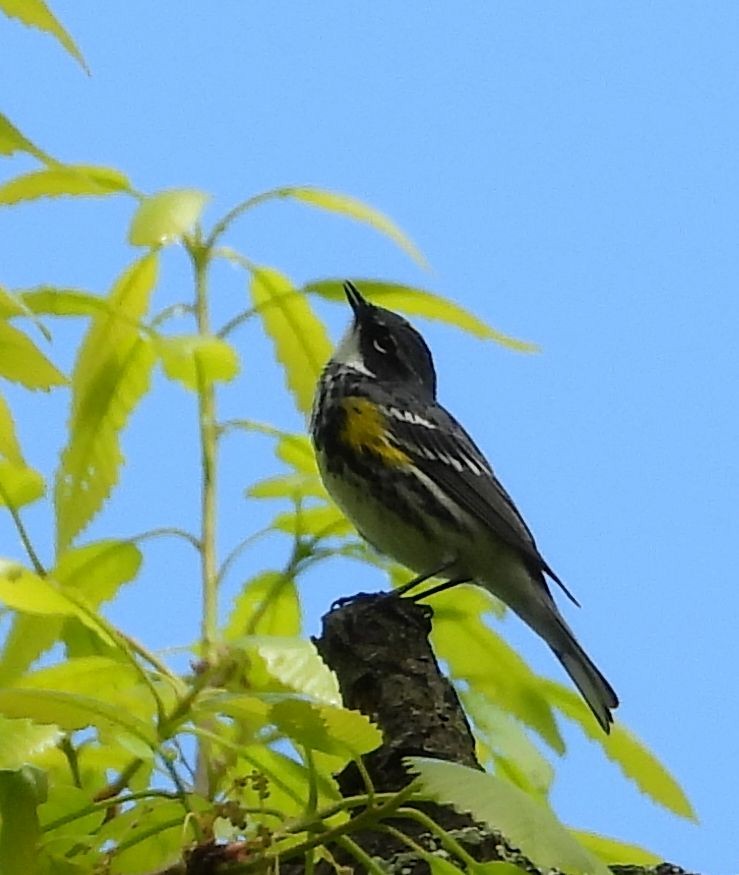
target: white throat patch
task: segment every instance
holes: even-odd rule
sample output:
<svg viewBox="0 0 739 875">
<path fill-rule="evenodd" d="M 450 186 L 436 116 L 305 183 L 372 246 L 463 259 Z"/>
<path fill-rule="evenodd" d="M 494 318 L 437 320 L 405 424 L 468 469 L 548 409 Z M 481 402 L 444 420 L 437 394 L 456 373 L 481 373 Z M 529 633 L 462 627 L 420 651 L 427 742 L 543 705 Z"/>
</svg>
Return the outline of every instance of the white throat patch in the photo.
<svg viewBox="0 0 739 875">
<path fill-rule="evenodd" d="M 363 361 L 359 345 L 359 332 L 355 325 L 351 324 L 332 355 L 332 360 L 362 373 L 368 376 L 375 377 L 375 375 L 366 365 Z"/>
</svg>

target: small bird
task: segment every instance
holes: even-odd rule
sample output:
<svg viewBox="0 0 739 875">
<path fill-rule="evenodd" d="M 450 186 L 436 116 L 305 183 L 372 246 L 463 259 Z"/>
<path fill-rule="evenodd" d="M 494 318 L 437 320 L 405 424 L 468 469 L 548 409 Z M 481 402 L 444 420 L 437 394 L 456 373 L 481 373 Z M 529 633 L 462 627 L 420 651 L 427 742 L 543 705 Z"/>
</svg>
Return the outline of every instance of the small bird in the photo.
<svg viewBox="0 0 739 875">
<path fill-rule="evenodd" d="M 324 487 L 369 544 L 419 575 L 395 592 L 403 593 L 434 576 L 446 581 L 423 593 L 422 597 L 463 582 L 474 582 L 503 601 L 548 644 L 586 701 L 603 730 L 608 734 L 619 698 L 580 645 L 556 605 L 546 579 L 556 582 L 573 602 L 578 603 L 543 558 L 525 522 L 486 459 L 466 431 L 436 399 L 436 375 L 431 353 L 422 336 L 402 316 L 368 302 L 350 281 L 343 286 L 355 318 L 322 373 L 317 388 L 311 420 L 311 434 Z"/>
</svg>

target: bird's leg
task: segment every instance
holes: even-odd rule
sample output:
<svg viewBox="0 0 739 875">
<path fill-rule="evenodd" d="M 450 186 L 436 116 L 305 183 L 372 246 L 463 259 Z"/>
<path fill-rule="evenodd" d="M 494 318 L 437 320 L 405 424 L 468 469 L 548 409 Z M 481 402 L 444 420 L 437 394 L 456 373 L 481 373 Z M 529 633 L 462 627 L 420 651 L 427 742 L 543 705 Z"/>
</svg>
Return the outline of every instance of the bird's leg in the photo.
<svg viewBox="0 0 739 875">
<path fill-rule="evenodd" d="M 411 601 L 416 602 L 422 599 L 446 590 L 458 585 L 469 582 L 473 579 L 467 576 L 460 576 L 446 581 L 410 597 Z"/>
<path fill-rule="evenodd" d="M 435 577 L 442 572 L 449 569 L 457 561 L 456 557 L 446 560 L 442 565 L 428 572 L 424 572 L 401 586 L 387 594 L 394 597 L 399 597 L 403 595 L 431 578 Z"/>
</svg>

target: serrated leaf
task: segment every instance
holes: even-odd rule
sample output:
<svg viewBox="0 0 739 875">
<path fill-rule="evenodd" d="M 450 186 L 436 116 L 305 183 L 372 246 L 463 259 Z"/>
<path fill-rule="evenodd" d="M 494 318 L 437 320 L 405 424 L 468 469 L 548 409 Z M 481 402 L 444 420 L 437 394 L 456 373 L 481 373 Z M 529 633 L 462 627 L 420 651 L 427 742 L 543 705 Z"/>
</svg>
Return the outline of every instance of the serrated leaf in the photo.
<svg viewBox="0 0 739 875">
<path fill-rule="evenodd" d="M 11 718 L 29 718 L 38 723 L 57 725 L 63 729 L 70 731 L 93 726 L 105 729 L 110 725 L 121 727 L 151 746 L 156 745 L 156 734 L 152 725 L 135 717 L 119 706 L 90 696 L 56 690 L 28 688 L 0 688 L 0 713 Z"/>
<path fill-rule="evenodd" d="M 11 155 L 18 151 L 27 153 L 35 157 L 44 163 L 49 164 L 56 164 L 57 162 L 40 149 L 21 133 L 10 121 L 4 114 L 0 113 L 0 154 L 7 155 Z M 24 0 L 16 0 L 19 4 L 24 2 Z"/>
<path fill-rule="evenodd" d="M 51 11 L 43 0 L 0 0 L 0 9 L 11 18 L 16 18 L 24 24 L 46 32 L 53 36 L 80 65 L 85 71 L 89 73 L 85 60 L 71 37 Z"/>
<path fill-rule="evenodd" d="M 179 382 L 190 390 L 197 392 L 202 385 L 214 382 L 228 382 L 238 374 L 240 366 L 239 358 L 234 348 L 226 341 L 217 336 L 190 335 L 160 336 L 156 342 L 156 348 L 161 360 L 164 372 L 171 380 Z"/>
<path fill-rule="evenodd" d="M 662 858 L 639 846 L 596 834 L 578 830 L 569 830 L 579 842 L 609 866 L 622 864 L 627 865 L 648 867 L 657 866 L 662 862 Z"/>
<path fill-rule="evenodd" d="M 0 376 L 34 390 L 40 389 L 47 391 L 52 387 L 66 385 L 67 379 L 40 351 L 32 341 L 22 332 L 4 321 L 0 321 Z"/>
<path fill-rule="evenodd" d="M 483 622 L 482 616 L 470 602 L 467 611 L 467 604 L 457 596 L 452 615 L 447 615 L 442 605 L 436 610 L 432 636 L 435 650 L 442 659 L 446 660 L 455 679 L 466 681 L 471 689 L 482 694 L 534 730 L 558 753 L 564 753 L 565 746 L 554 717 L 551 705 L 542 688 L 542 679 L 531 670 L 520 656 L 496 633 Z"/>
<path fill-rule="evenodd" d="M 300 603 L 294 579 L 276 571 L 267 571 L 259 574 L 247 583 L 236 597 L 223 633 L 225 640 L 230 641 L 246 635 L 262 635 L 295 636 L 300 633 L 301 619 Z"/>
<path fill-rule="evenodd" d="M 271 722 L 284 734 L 300 745 L 332 755 L 360 755 L 375 749 L 382 744 L 382 733 L 361 713 L 334 706 L 316 704 L 294 698 L 281 700 L 272 707 L 270 715 Z"/>
<path fill-rule="evenodd" d="M 314 313 L 305 295 L 296 291 L 288 278 L 272 268 L 260 267 L 253 269 L 250 287 L 252 301 L 262 322 L 265 331 L 272 341 L 276 357 L 284 370 L 287 385 L 299 410 L 307 414 L 311 409 L 316 383 L 323 367 L 331 353 L 331 344 L 324 325 Z"/>
<path fill-rule="evenodd" d="M 73 376 L 73 393 L 69 440 L 63 452 L 55 483 L 55 502 L 58 550 L 62 552 L 100 509 L 116 483 L 123 458 L 119 445 L 119 435 L 135 406 L 147 390 L 155 357 L 150 340 L 141 336 L 135 325 L 148 308 L 150 297 L 157 279 L 157 258 L 153 253 L 132 264 L 116 282 L 109 297 L 110 311 L 93 319 L 78 354 Z"/>
<path fill-rule="evenodd" d="M 426 290 L 414 287 L 368 279 L 356 279 L 355 284 L 372 302 L 392 310 L 398 310 L 412 316 L 420 316 L 453 325 L 481 339 L 492 340 L 514 350 L 524 352 L 535 352 L 540 349 L 536 344 L 516 339 L 490 326 L 457 303 Z M 310 283 L 303 287 L 305 292 L 316 294 L 330 300 L 345 302 L 346 298 L 343 289 L 343 280 L 325 280 Z"/>
<path fill-rule="evenodd" d="M 123 584 L 133 579 L 137 574 L 142 560 L 140 550 L 130 542 L 110 540 L 103 540 L 69 550 L 62 554 L 50 575 L 63 589 L 83 598 L 86 605 L 96 610 L 102 603 L 112 598 Z M 45 651 L 62 637 L 67 641 L 72 632 L 69 627 L 69 620 L 59 617 L 19 614 L 14 619 L 3 648 L 0 664 L 0 685 L 8 684 L 21 674 Z"/>
<path fill-rule="evenodd" d="M 475 820 L 481 821 L 503 833 L 509 841 L 541 869 L 558 869 L 571 875 L 611 875 L 604 864 L 576 841 L 548 807 L 506 781 L 489 774 L 454 763 L 422 757 L 410 757 L 405 760 L 414 772 L 418 773 L 420 786 L 423 794 L 440 803 L 453 805 L 457 810 L 471 813 Z"/>
<path fill-rule="evenodd" d="M 131 185 L 125 175 L 115 169 L 85 165 L 60 165 L 20 175 L 0 185 L 0 205 L 9 205 L 45 197 L 74 196 L 102 196 L 131 191 Z"/>
<path fill-rule="evenodd" d="M 131 245 L 144 246 L 159 246 L 178 241 L 193 228 L 199 219 L 203 209 L 210 196 L 204 192 L 193 189 L 175 189 L 160 192 L 145 198 L 141 202 L 131 222 L 128 238 Z"/>
<path fill-rule="evenodd" d="M 255 636 L 244 639 L 240 639 L 239 643 L 247 653 L 253 652 L 262 659 L 269 674 L 287 688 L 307 695 L 318 701 L 334 705 L 341 705 L 341 697 L 335 675 L 324 663 L 311 641 L 296 637 Z"/>
<path fill-rule="evenodd" d="M 349 534 L 354 531 L 353 527 L 339 509 L 333 505 L 304 508 L 279 514 L 273 521 L 272 526 L 277 529 L 296 536 L 309 536 L 317 538 L 337 537 Z"/>
<path fill-rule="evenodd" d="M 609 735 L 602 734 L 592 719 L 588 708 L 574 692 L 553 681 L 544 681 L 544 689 L 551 703 L 567 717 L 576 722 L 587 736 L 599 743 L 608 757 L 617 764 L 626 777 L 632 780 L 642 792 L 667 809 L 687 819 L 697 822 L 698 818 L 689 800 L 677 782 L 642 742 L 618 723 L 613 726 Z"/>
<path fill-rule="evenodd" d="M 275 198 L 286 198 L 295 200 L 314 207 L 341 215 L 368 225 L 391 239 L 424 269 L 428 267 L 426 260 L 419 250 L 406 234 L 390 219 L 381 212 L 358 199 L 344 194 L 308 186 L 282 187 L 259 195 L 252 200 L 256 203 Z"/>
<path fill-rule="evenodd" d="M 50 581 L 39 576 L 17 564 L 1 560 L 0 565 L 0 600 L 9 607 L 25 613 L 56 616 L 75 617 L 108 643 L 112 643 L 106 630 L 90 611 L 85 610 Z"/>
<path fill-rule="evenodd" d="M 0 716 L 0 769 L 17 769 L 45 750 L 55 747 L 62 737 L 61 731 L 54 725 L 38 725 L 27 719 L 8 719 Z"/>
<path fill-rule="evenodd" d="M 38 863 L 38 845 L 40 834 L 37 807 L 45 799 L 45 776 L 37 769 L 31 766 L 24 766 L 17 770 L 0 770 L 0 875 L 35 875 L 39 872 Z"/>
</svg>

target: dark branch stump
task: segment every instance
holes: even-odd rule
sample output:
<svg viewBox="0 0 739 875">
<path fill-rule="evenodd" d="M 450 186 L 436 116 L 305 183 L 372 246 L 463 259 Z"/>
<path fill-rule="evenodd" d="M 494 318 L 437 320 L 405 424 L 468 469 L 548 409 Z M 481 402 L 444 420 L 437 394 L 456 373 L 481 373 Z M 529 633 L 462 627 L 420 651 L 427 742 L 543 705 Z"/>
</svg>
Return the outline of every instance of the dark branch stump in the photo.
<svg viewBox="0 0 739 875">
<path fill-rule="evenodd" d="M 362 759 L 377 792 L 394 792 L 406 786 L 412 779 L 402 764 L 406 756 L 428 756 L 478 768 L 473 735 L 454 688 L 441 672 L 428 640 L 433 612 L 430 606 L 385 596 L 361 594 L 324 616 L 322 635 L 313 641 L 326 664 L 336 673 L 346 707 L 363 712 L 382 730 L 384 743 Z M 479 862 L 510 861 L 531 874 L 542 872 L 496 831 L 475 823 L 469 815 L 461 814 L 446 806 L 425 803 L 417 805 L 460 843 Z M 371 829 L 353 831 L 351 837 L 368 855 L 381 861 L 386 871 L 412 875 L 429 872 L 429 865 L 396 837 Z M 236 857 L 229 855 L 239 847 L 214 846 L 201 848 L 192 854 L 186 870 L 189 875 L 228 872 Z M 414 820 L 398 818 L 392 823 L 428 851 L 446 857 L 439 841 Z M 345 797 L 365 793 L 365 785 L 355 764 L 351 764 L 337 777 L 341 791 Z M 666 863 L 651 869 L 637 866 L 612 866 L 615 875 L 688 875 L 681 868 Z M 352 873 L 364 871 L 340 846 L 328 845 L 336 861 Z M 303 861 L 294 860 L 281 864 L 280 875 L 302 875 L 305 869 Z M 328 875 L 334 869 L 321 861 L 315 869 L 315 875 Z"/>
<path fill-rule="evenodd" d="M 381 595 L 361 594 L 323 617 L 322 635 L 313 641 L 326 664 L 336 673 L 346 708 L 360 710 L 380 728 L 384 738 L 382 746 L 364 757 L 364 762 L 377 792 L 396 792 L 412 780 L 402 763 L 406 756 L 426 756 L 451 761 L 479 769 L 473 735 L 453 685 L 442 675 L 429 641 L 433 611 L 428 605 Z M 541 872 L 497 832 L 475 823 L 469 815 L 459 813 L 449 807 L 427 803 L 419 806 L 457 839 L 474 858 L 482 862 L 506 860 L 533 874 Z M 389 869 L 408 875 L 429 872 L 428 864 L 410 852 L 406 845 L 387 835 L 369 830 L 352 834 L 352 838 L 371 856 L 381 858 Z M 338 777 L 341 792 L 346 796 L 366 792 L 357 767 L 351 763 Z M 438 840 L 424 832 L 416 822 L 405 819 L 396 825 L 429 851 L 440 852 Z M 650 870 L 639 867 L 611 867 L 620 875 L 684 875 L 683 870 L 668 863 Z M 332 849 L 338 861 L 358 872 L 356 864 L 339 849 Z"/>
<path fill-rule="evenodd" d="M 454 688 L 441 673 L 428 639 L 431 629 L 432 609 L 427 605 L 390 597 L 362 594 L 348 604 L 323 616 L 323 633 L 314 643 L 325 662 L 337 675 L 345 706 L 364 713 L 383 731 L 384 744 L 364 759 L 377 791 L 397 791 L 410 781 L 401 761 L 408 755 L 421 755 L 452 761 L 477 768 L 474 738 Z M 353 764 L 340 775 L 340 788 L 345 795 L 365 792 L 356 768 Z"/>
</svg>

